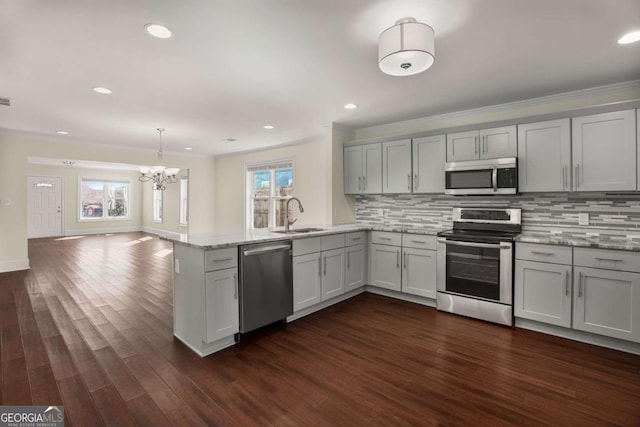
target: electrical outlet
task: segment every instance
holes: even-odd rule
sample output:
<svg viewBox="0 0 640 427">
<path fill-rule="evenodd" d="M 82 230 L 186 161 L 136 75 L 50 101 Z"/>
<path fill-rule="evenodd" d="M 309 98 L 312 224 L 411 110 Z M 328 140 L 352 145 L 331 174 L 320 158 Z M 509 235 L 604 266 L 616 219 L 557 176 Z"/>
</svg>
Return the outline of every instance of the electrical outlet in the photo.
<svg viewBox="0 0 640 427">
<path fill-rule="evenodd" d="M 0 206 L 7 207 L 11 206 L 11 200 L 9 199 L 3 199 L 1 200 L 0 201 Z"/>
<path fill-rule="evenodd" d="M 589 214 L 587 213 L 579 213 L 579 217 L 578 222 L 579 220 L 579 225 L 585 226 L 589 225 Z"/>
<path fill-rule="evenodd" d="M 180 266 L 179 259 L 175 259 L 175 272 L 176 274 L 180 274 Z"/>
</svg>

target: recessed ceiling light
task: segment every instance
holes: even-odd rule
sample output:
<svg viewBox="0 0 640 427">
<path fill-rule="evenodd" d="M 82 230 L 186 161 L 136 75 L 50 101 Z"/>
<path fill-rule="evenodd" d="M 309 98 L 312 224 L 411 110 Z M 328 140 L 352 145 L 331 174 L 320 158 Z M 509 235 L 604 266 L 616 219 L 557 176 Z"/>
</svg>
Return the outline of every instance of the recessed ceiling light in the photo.
<svg viewBox="0 0 640 427">
<path fill-rule="evenodd" d="M 270 125 L 266 125 L 262 127 L 265 129 L 270 130 L 274 129 L 274 126 Z"/>
<path fill-rule="evenodd" d="M 229 142 L 234 142 L 238 140 L 235 138 L 225 138 L 224 141 Z"/>
<path fill-rule="evenodd" d="M 164 39 L 172 37 L 172 32 L 166 26 L 159 24 L 150 23 L 145 25 L 145 30 L 151 35 L 158 38 Z"/>
<path fill-rule="evenodd" d="M 98 93 L 103 94 L 110 94 L 113 92 L 109 89 L 104 87 L 94 87 L 93 90 Z"/>
<path fill-rule="evenodd" d="M 633 31 L 628 33 L 621 37 L 618 41 L 619 44 L 627 44 L 635 42 L 640 41 L 640 31 Z"/>
<path fill-rule="evenodd" d="M 64 135 L 68 135 L 69 133 L 68 131 L 60 130 L 56 131 L 57 134 Z"/>
<path fill-rule="evenodd" d="M 346 109 L 355 109 L 359 106 L 357 104 L 353 103 L 347 103 L 349 104 L 345 104 L 344 107 Z"/>
<path fill-rule="evenodd" d="M 191 150 L 194 148 L 190 147 L 186 147 L 183 149 L 187 150 Z"/>
</svg>

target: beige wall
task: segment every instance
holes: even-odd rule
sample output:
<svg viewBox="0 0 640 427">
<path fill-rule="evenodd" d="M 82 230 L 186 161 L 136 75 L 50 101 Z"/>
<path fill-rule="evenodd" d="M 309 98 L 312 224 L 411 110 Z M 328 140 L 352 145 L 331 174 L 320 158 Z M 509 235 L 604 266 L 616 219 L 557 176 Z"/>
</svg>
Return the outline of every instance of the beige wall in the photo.
<svg viewBox="0 0 640 427">
<path fill-rule="evenodd" d="M 304 213 L 296 214 L 298 221 L 296 226 L 326 224 L 332 219 L 327 216 L 326 206 L 331 203 L 327 198 L 327 182 L 330 170 L 330 160 L 327 156 L 326 147 L 328 143 L 327 138 L 321 138 L 316 141 L 272 149 L 216 158 L 215 176 L 216 199 L 215 228 L 218 233 L 224 233 L 244 230 L 245 224 L 245 178 L 246 164 L 250 163 L 290 158 L 294 159 L 294 185 L 293 194 L 300 199 L 305 209 Z"/>
<path fill-rule="evenodd" d="M 6 207 L 0 202 L 0 271 L 9 269 L 5 266 L 16 265 L 27 261 L 27 177 L 28 171 L 27 160 L 28 156 L 136 164 L 151 164 L 155 159 L 154 151 L 135 150 L 95 144 L 84 144 L 68 142 L 64 138 L 38 136 L 31 134 L 2 130 L 0 134 L 0 200 L 9 201 L 10 205 Z M 210 157 L 198 157 L 165 153 L 164 159 L 167 164 L 184 169 L 189 169 L 191 178 L 189 232 L 212 232 L 214 228 L 214 212 L 215 204 L 213 183 L 215 176 L 214 159 Z"/>
<path fill-rule="evenodd" d="M 128 171 L 120 171 L 71 167 L 29 164 L 27 170 L 28 176 L 56 176 L 62 178 L 63 186 L 63 233 L 66 235 L 139 230 L 142 224 L 142 189 L 136 172 Z M 129 218 L 121 220 L 90 220 L 80 221 L 79 194 L 78 188 L 80 178 L 85 178 L 101 180 L 108 179 L 122 179 L 130 182 Z"/>
</svg>

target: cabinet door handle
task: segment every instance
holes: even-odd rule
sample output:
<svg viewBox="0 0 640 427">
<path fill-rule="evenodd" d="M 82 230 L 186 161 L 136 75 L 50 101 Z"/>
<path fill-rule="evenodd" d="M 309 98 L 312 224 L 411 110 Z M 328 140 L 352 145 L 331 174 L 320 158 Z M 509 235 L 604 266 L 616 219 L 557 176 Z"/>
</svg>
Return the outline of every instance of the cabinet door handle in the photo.
<svg viewBox="0 0 640 427">
<path fill-rule="evenodd" d="M 575 189 L 577 190 L 579 186 L 579 172 L 580 166 L 578 163 L 575 168 Z"/>
<path fill-rule="evenodd" d="M 361 239 L 361 237 L 356 237 L 352 238 L 352 241 L 360 241 Z"/>
<path fill-rule="evenodd" d="M 421 244 L 426 244 L 426 241 L 415 240 L 411 240 L 412 243 Z"/>
<path fill-rule="evenodd" d="M 565 295 L 568 296 L 570 291 L 569 288 L 570 287 L 569 282 L 569 273 L 567 272 L 565 272 Z"/>
<path fill-rule="evenodd" d="M 238 298 L 238 278 L 237 273 L 234 273 L 233 277 L 234 279 L 234 299 L 237 300 Z"/>
<path fill-rule="evenodd" d="M 579 281 L 578 294 L 578 298 L 581 298 L 583 294 L 583 276 L 581 272 L 579 274 L 579 278 L 578 283 Z"/>
<path fill-rule="evenodd" d="M 400 268 L 400 252 L 401 251 L 397 250 L 397 268 Z"/>
<path fill-rule="evenodd" d="M 407 176 L 407 180 L 408 190 L 411 190 L 411 174 L 408 174 Z"/>
<path fill-rule="evenodd" d="M 327 262 L 326 256 L 324 256 L 324 264 L 323 275 L 326 276 Z"/>
<path fill-rule="evenodd" d="M 416 172 L 414 175 L 414 186 L 415 190 L 418 190 L 418 175 Z"/>
<path fill-rule="evenodd" d="M 482 145 L 481 154 L 484 154 L 486 151 L 486 137 L 484 134 L 482 137 Z"/>
<path fill-rule="evenodd" d="M 606 261 L 615 263 L 619 262 L 623 262 L 623 260 L 619 259 L 608 258 L 596 257 L 594 258 L 597 260 L 602 261 Z"/>
<path fill-rule="evenodd" d="M 478 144 L 478 137 L 476 136 L 474 136 L 474 153 L 477 157 L 478 153 L 478 149 L 479 151 Z"/>
<path fill-rule="evenodd" d="M 387 237 L 379 237 L 380 240 L 391 241 L 391 238 Z"/>
<path fill-rule="evenodd" d="M 219 259 L 215 259 L 211 260 L 215 263 L 231 261 L 234 259 L 231 257 L 228 258 Z"/>
<path fill-rule="evenodd" d="M 537 255 L 549 256 L 553 256 L 554 254 L 549 252 L 533 251 L 531 251 L 532 254 Z"/>
<path fill-rule="evenodd" d="M 350 252 L 347 252 L 347 269 L 349 269 L 350 265 Z"/>
<path fill-rule="evenodd" d="M 563 185 L 563 189 L 566 189 L 566 166 L 567 165 L 563 166 L 562 171 Z"/>
<path fill-rule="evenodd" d="M 407 253 L 405 252 L 403 252 L 403 260 L 404 268 L 406 271 L 407 267 Z"/>
<path fill-rule="evenodd" d="M 318 276 L 321 276 L 322 274 L 322 258 L 320 255 L 318 258 Z"/>
</svg>

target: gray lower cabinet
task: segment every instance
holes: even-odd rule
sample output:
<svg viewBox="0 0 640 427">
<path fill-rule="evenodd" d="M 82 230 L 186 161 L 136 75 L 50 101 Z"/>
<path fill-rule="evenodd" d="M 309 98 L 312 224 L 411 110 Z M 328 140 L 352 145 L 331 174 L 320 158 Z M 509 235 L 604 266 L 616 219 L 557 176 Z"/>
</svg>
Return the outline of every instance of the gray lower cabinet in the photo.
<svg viewBox="0 0 640 427">
<path fill-rule="evenodd" d="M 346 265 L 345 270 L 345 291 L 353 290 L 361 287 L 365 285 L 366 259 L 366 246 L 363 244 L 358 244 L 353 246 L 349 246 L 345 248 Z"/>
<path fill-rule="evenodd" d="M 402 292 L 406 293 L 434 299 L 436 298 L 436 251 L 423 249 L 409 248 L 402 248 L 403 265 L 402 280 Z"/>
<path fill-rule="evenodd" d="M 437 257 L 435 236 L 403 233 L 379 232 L 373 231 L 371 241 L 371 285 L 382 288 L 433 299 L 436 299 L 436 265 Z"/>
<path fill-rule="evenodd" d="M 371 244 L 371 285 L 378 287 L 397 291 L 401 291 L 401 280 L 402 274 L 400 258 L 401 258 L 401 246 L 394 246 L 378 244 Z"/>
<path fill-rule="evenodd" d="M 205 286 L 206 326 L 206 338 L 207 342 L 212 342 L 233 335 L 239 331 L 238 279 L 238 268 L 230 268 L 206 273 Z"/>
<path fill-rule="evenodd" d="M 573 324 L 574 329 L 590 332 L 631 341 L 640 342 L 640 274 L 636 273 L 583 267 L 575 267 L 574 278 L 574 301 Z"/>
<path fill-rule="evenodd" d="M 345 290 L 345 233 L 325 236 L 293 240 L 293 286 L 294 312 L 304 309 L 342 294 Z"/>
<path fill-rule="evenodd" d="M 314 305 L 321 302 L 321 279 L 322 271 L 321 256 L 320 252 L 312 253 L 293 257 L 293 274 L 294 290 L 293 294 L 294 304 L 294 312 Z"/>
<path fill-rule="evenodd" d="M 515 260 L 514 316 L 565 327 L 571 327 L 572 280 L 571 276 L 572 266 L 559 264 L 522 260 Z"/>
<path fill-rule="evenodd" d="M 234 344 L 234 336 L 239 330 L 237 247 L 211 250 L 204 250 L 181 244 L 174 244 L 174 335 L 200 355 L 204 356 Z"/>
</svg>

